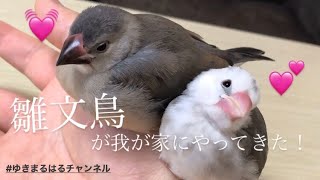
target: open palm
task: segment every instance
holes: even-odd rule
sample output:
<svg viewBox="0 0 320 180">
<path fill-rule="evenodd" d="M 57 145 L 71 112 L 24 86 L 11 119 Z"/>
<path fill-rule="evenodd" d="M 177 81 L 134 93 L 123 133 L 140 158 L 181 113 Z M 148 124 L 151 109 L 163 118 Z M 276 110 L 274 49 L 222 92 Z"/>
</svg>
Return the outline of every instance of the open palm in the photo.
<svg viewBox="0 0 320 180">
<path fill-rule="evenodd" d="M 57 105 L 49 105 L 52 103 L 61 103 L 65 102 L 66 94 L 55 77 L 55 64 L 58 56 L 58 52 L 42 43 L 36 39 L 29 36 L 7 24 L 0 21 L 0 56 L 30 79 L 41 91 L 38 97 L 43 97 L 46 104 L 44 118 L 44 126 L 48 126 L 48 130 L 27 133 L 21 130 L 17 132 L 11 126 L 11 122 L 13 118 L 14 114 L 10 107 L 16 97 L 23 101 L 22 96 L 4 90 L 0 90 L 0 168 L 0 175 L 1 179 L 41 179 L 45 178 L 54 179 L 65 179 L 69 178 L 76 179 L 174 179 L 173 175 L 167 169 L 158 159 L 159 154 L 151 150 L 151 147 L 145 147 L 139 151 L 122 151 L 114 152 L 110 146 L 104 146 L 99 150 L 92 150 L 92 140 L 96 138 L 97 134 L 102 136 L 105 134 L 124 134 L 130 138 L 136 137 L 136 133 L 113 128 L 93 129 L 88 128 L 85 130 L 81 129 L 69 123 L 61 129 L 53 132 L 52 130 L 60 126 L 66 119 Z M 14 174 L 5 172 L 6 165 L 39 164 L 48 164 L 81 165 L 108 164 L 111 173 L 105 174 L 57 174 L 39 174 L 25 173 Z M 77 14 L 74 12 L 64 7 L 57 0 L 37 0 L 35 7 L 37 13 L 40 17 L 53 8 L 59 11 L 59 19 L 48 39 L 56 47 L 61 48 L 64 40 L 67 35 L 69 27 Z M 87 124 L 94 118 L 78 107 L 73 119 L 83 124 Z M 65 106 L 64 109 L 68 112 L 72 106 Z"/>
</svg>

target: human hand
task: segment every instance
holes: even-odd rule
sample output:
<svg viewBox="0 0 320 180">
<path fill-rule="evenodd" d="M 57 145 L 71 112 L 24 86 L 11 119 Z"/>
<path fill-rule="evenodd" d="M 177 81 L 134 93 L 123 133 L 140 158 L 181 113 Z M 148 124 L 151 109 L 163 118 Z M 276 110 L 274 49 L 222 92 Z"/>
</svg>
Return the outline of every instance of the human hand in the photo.
<svg viewBox="0 0 320 180">
<path fill-rule="evenodd" d="M 175 179 L 169 170 L 159 161 L 158 154 L 149 147 L 144 147 L 139 151 L 123 151 L 113 152 L 110 146 L 103 146 L 100 151 L 92 150 L 92 140 L 95 139 L 97 134 L 124 134 L 130 139 L 136 137 L 136 133 L 120 129 L 111 128 L 93 129 L 88 128 L 85 130 L 80 129 L 69 123 L 61 129 L 56 131 L 52 132 L 53 129 L 61 125 L 66 119 L 57 105 L 53 106 L 48 104 L 55 103 L 61 103 L 65 102 L 66 93 L 55 78 L 55 66 L 58 55 L 58 52 L 35 39 L 19 31 L 6 23 L 0 21 L 0 56 L 30 79 L 41 91 L 38 97 L 43 97 L 46 104 L 45 125 L 50 129 L 42 131 L 33 132 L 16 131 L 10 126 L 14 115 L 10 107 L 17 96 L 21 100 L 25 99 L 20 95 L 4 90 L 0 90 L 0 107 L 1 111 L 0 118 L 0 155 L 1 179 L 41 179 L 45 178 L 56 179 L 127 179 Z M 112 173 L 104 174 L 38 174 L 26 173 L 17 174 L 5 173 L 4 167 L 15 164 L 47 164 L 64 164 L 83 165 L 106 164 L 110 167 Z M 57 0 L 37 0 L 35 6 L 35 10 L 40 17 L 51 9 L 56 9 L 59 13 L 59 19 L 48 39 L 56 48 L 61 48 L 64 40 L 68 33 L 69 27 L 77 14 L 61 5 Z M 79 106 L 72 118 L 81 124 L 87 124 L 94 119 Z"/>
</svg>

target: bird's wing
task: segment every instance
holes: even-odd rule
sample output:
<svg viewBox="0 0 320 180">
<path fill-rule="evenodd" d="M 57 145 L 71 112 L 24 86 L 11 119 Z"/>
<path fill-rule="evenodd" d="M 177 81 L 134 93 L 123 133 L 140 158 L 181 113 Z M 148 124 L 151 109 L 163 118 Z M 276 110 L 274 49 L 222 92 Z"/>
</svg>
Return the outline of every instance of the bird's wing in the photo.
<svg viewBox="0 0 320 180">
<path fill-rule="evenodd" d="M 270 61 L 274 61 L 274 60 L 264 55 L 265 52 L 261 50 L 255 48 L 247 47 L 241 47 L 237 48 L 234 48 L 225 50 L 224 53 L 225 51 L 223 58 L 227 59 L 233 63 L 230 65 L 234 65 L 244 63 L 249 61 L 264 60 Z"/>
<path fill-rule="evenodd" d="M 210 44 L 206 43 L 200 35 L 196 33 L 186 29 L 192 38 L 196 40 L 211 46 L 211 47 L 216 48 L 217 48 L 217 46 Z"/>
<path fill-rule="evenodd" d="M 217 46 L 205 42 L 201 36 L 191 31 L 187 30 L 191 37 L 195 40 L 202 44 L 201 48 L 206 45 L 210 47 L 213 54 L 228 61 L 229 65 L 234 65 L 244 63 L 250 61 L 262 60 L 275 61 L 267 56 L 263 56 L 265 52 L 261 50 L 255 48 L 247 47 L 243 47 L 235 48 L 224 50 L 219 49 Z"/>
<path fill-rule="evenodd" d="M 115 79 L 119 79 L 119 82 L 123 82 L 126 84 L 130 84 L 134 86 L 142 85 L 144 89 L 145 88 L 149 90 L 152 95 L 153 99 L 157 101 L 166 100 L 166 99 L 171 100 L 181 94 L 182 91 L 186 88 L 186 84 L 192 80 L 199 72 L 195 72 L 198 68 L 195 64 L 196 61 L 188 61 L 180 58 L 175 54 L 174 50 L 170 49 L 170 45 L 163 47 L 164 45 L 160 43 L 153 43 L 141 49 L 132 56 L 129 57 L 117 64 L 113 69 L 119 73 L 115 73 Z M 183 57 L 183 53 L 179 55 Z"/>
<path fill-rule="evenodd" d="M 186 29 L 192 38 L 194 39 L 205 43 L 205 42 L 202 37 L 198 34 L 192 31 Z"/>
<path fill-rule="evenodd" d="M 256 109 L 252 110 L 251 115 L 252 122 L 249 126 L 249 127 L 242 129 L 241 130 L 237 132 L 237 137 L 243 136 L 247 136 L 248 137 L 240 141 L 240 146 L 246 150 L 243 153 L 246 159 L 254 160 L 258 165 L 259 174 L 261 174 L 262 170 L 264 167 L 267 159 L 268 151 L 268 138 L 266 126 L 265 121 L 261 113 L 258 108 L 254 108 Z M 258 143 L 259 140 L 258 135 L 264 139 L 266 140 L 263 142 L 265 146 L 264 149 L 262 146 L 258 146 L 258 149 L 262 148 L 263 150 L 264 151 L 259 151 L 254 148 L 254 146 L 258 144 L 262 144 L 263 143 Z M 253 139 L 256 138 L 258 139 Z"/>
</svg>

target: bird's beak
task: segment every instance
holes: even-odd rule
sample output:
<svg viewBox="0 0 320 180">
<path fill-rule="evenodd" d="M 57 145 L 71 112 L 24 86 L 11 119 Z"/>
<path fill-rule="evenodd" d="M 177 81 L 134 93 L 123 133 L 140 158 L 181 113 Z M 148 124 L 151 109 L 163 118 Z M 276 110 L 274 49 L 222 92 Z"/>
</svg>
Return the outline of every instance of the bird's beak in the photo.
<svg viewBox="0 0 320 180">
<path fill-rule="evenodd" d="M 58 60 L 56 64 L 57 66 L 71 64 L 90 64 L 92 59 L 94 58 L 92 55 L 88 54 L 86 49 L 84 48 L 83 43 L 83 35 L 81 34 L 73 34 L 75 35 L 70 35 L 65 41 L 59 56 Z"/>
<path fill-rule="evenodd" d="M 227 95 L 222 95 L 221 98 L 222 98 L 217 104 L 230 118 L 233 121 L 244 117 L 248 114 L 250 113 L 252 106 L 252 102 L 247 92 L 239 92 L 229 96 Z"/>
</svg>

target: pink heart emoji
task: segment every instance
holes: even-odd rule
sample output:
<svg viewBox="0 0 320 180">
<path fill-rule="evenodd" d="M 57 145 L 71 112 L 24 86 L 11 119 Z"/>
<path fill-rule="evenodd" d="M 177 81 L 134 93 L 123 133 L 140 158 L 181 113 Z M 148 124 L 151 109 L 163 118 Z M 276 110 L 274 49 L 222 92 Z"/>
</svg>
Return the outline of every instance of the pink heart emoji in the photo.
<svg viewBox="0 0 320 180">
<path fill-rule="evenodd" d="M 37 38 L 41 41 L 42 41 L 52 32 L 54 25 L 54 20 L 52 18 L 48 17 L 46 17 L 42 20 L 37 17 L 33 17 L 29 22 L 29 26 L 31 30 Z"/>
<path fill-rule="evenodd" d="M 272 72 L 269 76 L 269 80 L 274 89 L 281 95 L 283 95 L 291 85 L 293 81 L 293 75 L 289 72 L 285 72 L 281 75 L 280 73 L 276 72 Z"/>
<path fill-rule="evenodd" d="M 300 60 L 301 61 L 295 62 L 297 61 L 291 61 L 289 62 L 289 66 L 292 72 L 296 75 L 298 75 L 304 68 L 304 62 Z"/>
</svg>

